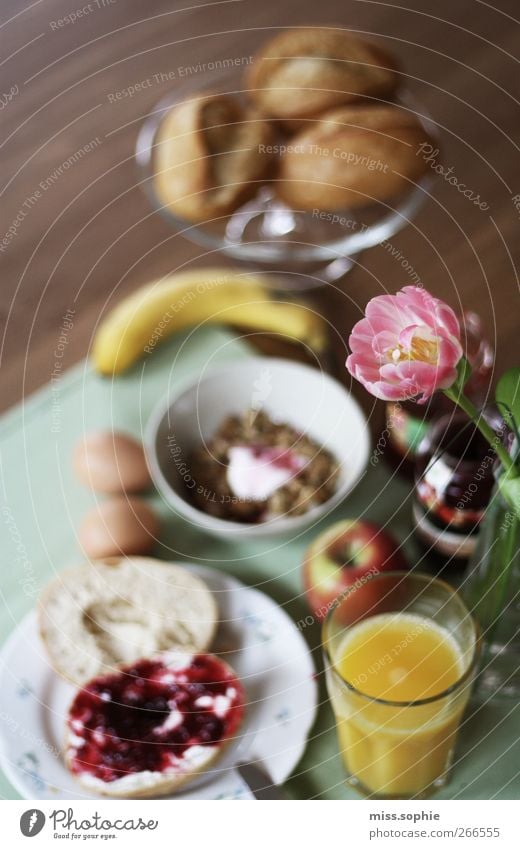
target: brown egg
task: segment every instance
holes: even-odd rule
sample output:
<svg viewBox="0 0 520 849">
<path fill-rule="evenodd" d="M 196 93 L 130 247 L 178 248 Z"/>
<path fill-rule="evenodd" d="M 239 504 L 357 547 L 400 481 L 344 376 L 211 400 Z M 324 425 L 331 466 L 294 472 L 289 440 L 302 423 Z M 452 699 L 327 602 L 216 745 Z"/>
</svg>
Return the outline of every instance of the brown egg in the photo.
<svg viewBox="0 0 520 849">
<path fill-rule="evenodd" d="M 78 541 L 88 557 L 93 559 L 125 554 L 143 554 L 149 552 L 153 547 L 159 526 L 158 520 L 155 514 L 143 500 L 135 498 L 114 497 L 97 505 L 85 515 L 78 529 Z"/>
<path fill-rule="evenodd" d="M 97 491 L 109 494 L 125 492 L 131 493 L 146 490 L 150 484 L 150 478 L 142 445 L 135 439 L 121 432 L 106 431 L 88 434 L 77 443 L 73 451 L 72 462 L 75 474 L 82 483 Z"/>
</svg>

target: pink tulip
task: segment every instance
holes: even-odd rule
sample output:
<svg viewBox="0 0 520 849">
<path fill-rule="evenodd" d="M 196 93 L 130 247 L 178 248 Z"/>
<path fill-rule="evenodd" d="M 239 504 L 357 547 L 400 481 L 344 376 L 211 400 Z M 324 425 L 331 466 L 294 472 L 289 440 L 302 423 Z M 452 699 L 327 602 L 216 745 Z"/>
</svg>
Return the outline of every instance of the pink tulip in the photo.
<svg viewBox="0 0 520 849">
<path fill-rule="evenodd" d="M 383 295 L 375 297 L 367 304 L 365 317 L 355 325 L 349 339 L 351 353 L 346 362 L 347 370 L 375 397 L 385 400 L 403 400 L 413 398 L 423 404 L 436 390 L 450 388 L 457 376 L 457 366 L 463 354 L 458 320 L 450 307 L 420 287 L 406 286 L 395 295 Z"/>
</svg>

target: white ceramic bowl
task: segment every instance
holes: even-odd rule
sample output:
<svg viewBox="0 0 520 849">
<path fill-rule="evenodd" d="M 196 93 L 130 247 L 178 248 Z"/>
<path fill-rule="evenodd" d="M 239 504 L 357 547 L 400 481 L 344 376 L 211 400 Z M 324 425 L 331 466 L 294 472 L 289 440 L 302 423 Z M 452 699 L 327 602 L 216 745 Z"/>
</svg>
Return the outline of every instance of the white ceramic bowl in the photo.
<svg viewBox="0 0 520 849">
<path fill-rule="evenodd" d="M 242 360 L 203 372 L 196 382 L 182 388 L 165 402 L 161 402 L 151 415 L 145 434 L 145 447 L 151 474 L 156 486 L 168 504 L 185 519 L 213 534 L 226 537 L 255 538 L 295 533 L 311 525 L 338 505 L 351 492 L 363 473 L 368 462 L 370 443 L 368 424 L 358 404 L 343 386 L 328 375 L 312 367 L 283 359 L 264 357 L 248 357 Z M 299 516 L 279 516 L 260 523 L 242 523 L 214 517 L 198 509 L 190 502 L 183 476 L 190 482 L 189 457 L 192 450 L 201 443 L 210 439 L 224 418 L 231 414 L 241 414 L 252 407 L 261 409 L 275 421 L 288 424 L 309 436 L 332 453 L 340 465 L 339 483 L 331 499 Z"/>
</svg>

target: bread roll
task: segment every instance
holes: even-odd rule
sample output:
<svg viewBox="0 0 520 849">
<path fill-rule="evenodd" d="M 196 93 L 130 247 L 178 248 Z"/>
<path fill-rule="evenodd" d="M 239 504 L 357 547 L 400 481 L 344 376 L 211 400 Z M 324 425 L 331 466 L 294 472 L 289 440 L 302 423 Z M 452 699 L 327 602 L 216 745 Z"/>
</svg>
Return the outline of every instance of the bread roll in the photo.
<svg viewBox="0 0 520 849">
<path fill-rule="evenodd" d="M 60 573 L 45 590 L 40 600 L 39 615 L 40 632 L 51 662 L 57 672 L 67 679 L 79 685 L 97 675 L 110 673 L 119 663 L 131 662 L 140 657 L 176 647 L 203 650 L 210 645 L 216 629 L 218 612 L 214 597 L 202 580 L 178 565 L 143 557 L 125 557 L 92 562 Z"/>
<path fill-rule="evenodd" d="M 336 106 L 354 101 L 367 96 L 377 97 L 391 95 L 398 85 L 397 66 L 392 57 L 381 48 L 351 35 L 343 30 L 311 28 L 286 30 L 263 46 L 249 70 L 248 83 L 252 100 L 266 116 L 282 119 L 299 119 L 310 118 Z"/>
<path fill-rule="evenodd" d="M 278 176 L 275 186 L 277 194 L 290 206 L 296 209 L 311 209 L 336 210 L 354 208 L 389 199 L 410 187 L 428 168 L 423 157 L 419 155 L 419 145 L 432 141 L 421 124 L 411 113 L 392 105 L 344 107 L 327 113 L 309 129 L 294 137 L 291 147 L 281 160 Z"/>
<path fill-rule="evenodd" d="M 167 114 L 160 127 L 157 138 L 154 185 L 159 201 L 174 214 L 191 222 L 202 222 L 230 213 L 257 191 L 258 184 L 266 175 L 272 159 L 263 148 L 271 142 L 273 133 L 269 123 L 253 112 L 244 111 L 234 99 L 225 95 L 210 94 L 196 97 L 178 104 Z"/>
</svg>

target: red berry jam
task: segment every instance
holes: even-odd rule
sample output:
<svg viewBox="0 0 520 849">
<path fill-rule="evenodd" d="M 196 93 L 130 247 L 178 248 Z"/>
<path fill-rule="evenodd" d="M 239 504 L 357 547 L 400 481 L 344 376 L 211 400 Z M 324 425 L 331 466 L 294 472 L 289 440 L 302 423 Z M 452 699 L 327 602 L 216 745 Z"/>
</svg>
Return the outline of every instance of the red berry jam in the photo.
<svg viewBox="0 0 520 849">
<path fill-rule="evenodd" d="M 93 679 L 76 695 L 69 712 L 68 725 L 70 736 L 68 759 L 73 774 L 88 774 L 104 782 L 111 782 L 130 774 L 144 772 L 178 773 L 193 768 L 193 753 L 211 754 L 195 747 L 218 747 L 235 733 L 243 717 L 245 698 L 243 689 L 231 668 L 214 655 L 169 652 L 125 666 L 116 674 Z"/>
<path fill-rule="evenodd" d="M 305 459 L 292 450 L 288 448 L 264 446 L 259 444 L 255 444 L 250 446 L 243 446 L 246 450 L 250 451 L 252 457 L 266 464 L 294 473 L 298 473 L 305 464 Z"/>
</svg>

